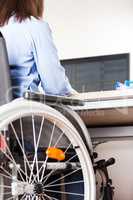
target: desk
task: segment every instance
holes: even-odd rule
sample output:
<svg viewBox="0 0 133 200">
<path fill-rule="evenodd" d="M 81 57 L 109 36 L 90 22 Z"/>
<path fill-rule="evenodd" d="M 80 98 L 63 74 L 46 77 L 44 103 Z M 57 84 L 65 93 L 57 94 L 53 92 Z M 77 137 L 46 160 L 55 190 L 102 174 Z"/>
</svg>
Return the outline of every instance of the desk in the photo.
<svg viewBox="0 0 133 200">
<path fill-rule="evenodd" d="M 133 89 L 128 89 L 124 90 L 117 90 L 109 91 L 93 92 L 77 94 L 74 98 L 77 98 L 85 101 L 85 105 L 81 106 L 73 107 L 74 110 L 79 113 L 80 116 L 83 120 L 87 127 L 93 132 L 91 136 L 100 137 L 106 137 L 104 136 L 111 137 L 133 137 Z"/>
<path fill-rule="evenodd" d="M 120 125 L 127 125 L 133 124 L 133 89 L 128 89 L 126 90 L 121 90 L 105 91 L 97 92 L 81 93 L 74 96 L 73 98 L 77 98 L 85 101 L 85 105 L 83 106 L 77 106 L 72 108 L 76 111 L 77 111 L 87 126 L 91 126 Z"/>
</svg>

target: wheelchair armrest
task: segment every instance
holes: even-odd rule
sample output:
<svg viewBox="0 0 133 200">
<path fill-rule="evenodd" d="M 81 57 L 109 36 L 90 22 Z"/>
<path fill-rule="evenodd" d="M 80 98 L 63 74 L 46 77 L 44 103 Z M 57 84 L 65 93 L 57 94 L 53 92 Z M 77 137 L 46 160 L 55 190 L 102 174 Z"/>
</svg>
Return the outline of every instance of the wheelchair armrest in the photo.
<svg viewBox="0 0 133 200">
<path fill-rule="evenodd" d="M 74 99 L 71 97 L 63 96 L 47 95 L 46 95 L 39 93 L 28 91 L 26 91 L 23 96 L 25 99 L 30 100 L 36 101 L 44 103 L 53 104 L 61 104 L 65 105 L 78 106 L 82 106 L 84 105 L 84 101 L 78 99 Z"/>
</svg>

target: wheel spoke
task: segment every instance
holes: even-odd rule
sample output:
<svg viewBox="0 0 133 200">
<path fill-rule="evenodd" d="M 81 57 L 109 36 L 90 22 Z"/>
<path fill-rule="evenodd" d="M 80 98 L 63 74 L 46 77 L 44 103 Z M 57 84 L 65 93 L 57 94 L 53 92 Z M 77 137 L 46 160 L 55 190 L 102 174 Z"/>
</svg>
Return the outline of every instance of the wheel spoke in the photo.
<svg viewBox="0 0 133 200">
<path fill-rule="evenodd" d="M 49 195 L 44 194 L 45 197 L 48 197 L 50 200 L 60 200 L 54 197 L 50 197 Z M 43 199 L 44 199 L 44 198 L 43 197 Z M 52 198 L 53 199 L 51 199 L 51 198 Z"/>
<path fill-rule="evenodd" d="M 53 169 L 49 174 L 44 177 L 43 185 L 44 184 L 45 184 L 48 179 L 49 177 L 50 179 L 50 176 L 58 169 Z M 77 154 L 73 156 L 68 160 L 63 164 L 66 164 L 70 162 L 70 161 L 76 157 L 77 157 Z"/>
<path fill-rule="evenodd" d="M 59 142 L 62 137 L 63 137 L 64 133 L 63 131 L 62 133 L 55 144 L 54 147 L 56 147 L 56 146 Z M 66 153 L 72 144 L 70 143 L 65 152 L 64 153 L 65 155 Z M 39 170 L 39 174 L 40 173 L 43 167 L 43 164 Z M 43 182 L 43 179 L 47 177 L 49 174 L 43 178 L 42 180 Z M 52 174 L 54 171 L 55 170 L 52 170 Z M 34 181 L 33 179 L 32 184 Z M 59 160 L 58 162 L 60 162 Z"/>
<path fill-rule="evenodd" d="M 55 147 L 56 147 L 65 133 L 64 134 L 64 130 L 60 135 L 60 136 L 54 146 Z"/>
<path fill-rule="evenodd" d="M 0 185 L 0 189 L 2 187 L 11 189 L 13 187 L 6 185 Z"/>
<path fill-rule="evenodd" d="M 12 123 L 10 123 L 11 126 L 14 134 L 19 145 L 25 159 L 27 163 L 30 170 L 31 170 L 31 167 L 26 155 L 24 150 L 19 139 L 17 135 L 17 133 Z"/>
<path fill-rule="evenodd" d="M 31 180 L 33 172 L 35 161 L 35 159 L 37 163 L 37 151 L 39 146 L 40 140 L 42 133 L 42 131 L 44 123 L 44 116 L 43 116 L 40 128 L 38 139 L 37 143 L 35 147 L 35 153 L 34 157 L 31 171 L 30 176 L 29 182 L 31 182 Z M 39 180 L 39 173 L 38 164 L 37 167 L 37 176 L 34 176 L 38 178 L 38 182 Z M 34 135 L 34 139 L 35 137 L 35 130 L 33 130 L 34 134 L 33 132 Z"/>
<path fill-rule="evenodd" d="M 21 198 L 20 200 L 24 200 L 24 199 L 26 196 L 26 194 L 24 194 Z"/>
<path fill-rule="evenodd" d="M 24 181 L 24 179 L 21 173 L 23 173 L 25 175 L 24 171 L 20 168 L 18 167 L 16 162 L 12 156 L 10 157 L 7 153 L 2 150 L 1 150 L 6 157 L 14 164 L 22 180 Z M 12 158 L 11 159 L 11 157 L 12 157 Z"/>
<path fill-rule="evenodd" d="M 8 179 L 13 180 L 13 176 L 8 176 L 4 174 L 0 173 L 0 176 L 4 177 Z M 15 180 L 16 182 L 20 182 L 21 181 Z"/>
<path fill-rule="evenodd" d="M 21 134 L 22 142 L 22 146 L 25 153 L 25 149 L 24 138 L 24 134 L 23 129 L 22 118 L 20 118 L 20 124 Z M 27 169 L 27 164 L 25 160 L 24 153 L 23 155 L 24 165 L 26 177 L 26 182 L 28 182 L 28 178 Z"/>
<path fill-rule="evenodd" d="M 11 192 L 8 192 L 4 193 L 0 193 L 3 195 L 12 195 L 12 193 Z"/>
<path fill-rule="evenodd" d="M 24 174 L 25 174 L 24 171 L 22 169 L 18 169 L 18 167 L 16 162 L 15 159 L 13 158 L 13 156 L 9 148 L 9 146 L 6 144 L 6 149 L 10 155 L 10 156 L 6 153 L 7 152 L 1 149 L 1 152 L 12 162 L 14 163 L 15 166 L 15 165 L 21 177 L 21 178 L 24 181 L 24 179 L 23 179 L 22 174 L 20 172 L 21 171 Z M 6 134 L 5 134 L 5 130 L 4 130 L 4 137 Z M 3 168 L 4 171 L 6 170 Z M 2 169 L 0 165 L 0 168 Z M 10 157 L 11 156 L 11 157 Z"/>
<path fill-rule="evenodd" d="M 46 175 L 43 179 L 43 185 L 53 173 L 54 172 L 58 169 L 53 169 L 51 172 Z M 65 155 L 71 146 L 72 144 L 72 143 L 70 143 L 64 153 Z M 60 163 L 60 161 L 57 162 Z M 64 133 L 64 132 L 63 131 L 63 133 Z M 56 147 L 56 146 L 55 145 L 55 147 Z M 68 162 L 68 161 L 67 160 L 67 162 Z"/>
<path fill-rule="evenodd" d="M 36 137 L 35 124 L 34 115 L 32 115 L 32 124 L 33 136 L 34 146 L 35 156 L 34 154 L 35 158 L 35 163 L 33 161 L 33 167 L 34 169 L 34 164 L 36 163 L 37 174 L 37 178 L 39 182 L 38 170 L 39 172 L 38 168 L 38 164 L 37 151 L 38 150 L 37 146 Z"/>
<path fill-rule="evenodd" d="M 57 184 L 50 185 L 48 186 L 43 187 L 45 188 L 53 187 L 57 186 L 68 185 L 77 184 L 84 183 L 84 181 L 82 180 L 79 181 L 69 182 Z"/>
<path fill-rule="evenodd" d="M 79 168 L 75 170 L 62 177 L 55 180 L 51 182 L 47 185 L 45 186 L 49 186 L 53 184 L 54 183 L 58 182 L 58 181 L 63 179 L 81 170 L 83 169 L 81 168 Z"/>
<path fill-rule="evenodd" d="M 8 176 L 12 178 L 13 177 L 11 173 L 9 173 L 5 168 L 4 170 L 3 166 L 0 166 L 0 170 L 1 168 Z M 3 175 L 2 173 L 1 175 Z"/>
<path fill-rule="evenodd" d="M 54 172 L 58 169 L 53 169 L 50 173 L 45 176 L 42 181 L 43 181 L 43 185 L 53 173 Z M 63 132 L 65 131 L 63 131 L 55 144 L 54 146 L 55 148 L 65 133 Z M 65 155 L 66 153 L 72 144 L 70 143 L 64 153 Z M 58 163 L 61 161 L 56 162 Z M 66 163 L 69 161 L 65 162 Z"/>
<path fill-rule="evenodd" d="M 13 198 L 15 197 L 11 197 L 7 199 L 5 200 L 8 200 L 15 199 Z"/>
<path fill-rule="evenodd" d="M 80 196 L 84 197 L 84 194 L 76 193 L 64 192 L 60 191 L 48 190 L 47 189 L 44 191 L 54 193 L 64 194 L 71 195 Z"/>
<path fill-rule="evenodd" d="M 43 165 L 43 168 L 41 178 L 39 181 L 42 182 L 45 171 L 47 162 L 48 160 L 48 155 L 47 155 Z M 54 133 L 56 122 L 54 122 L 54 123 L 51 135 L 48 147 L 49 149 L 52 143 Z"/>
</svg>

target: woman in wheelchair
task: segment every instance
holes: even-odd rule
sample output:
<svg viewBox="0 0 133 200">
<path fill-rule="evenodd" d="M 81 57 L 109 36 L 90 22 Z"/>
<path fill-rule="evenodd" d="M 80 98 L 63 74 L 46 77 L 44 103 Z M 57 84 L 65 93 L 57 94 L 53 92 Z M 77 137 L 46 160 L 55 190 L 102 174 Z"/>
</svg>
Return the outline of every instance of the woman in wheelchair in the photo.
<svg viewBox="0 0 133 200">
<path fill-rule="evenodd" d="M 64 68 L 60 64 L 56 49 L 53 43 L 53 41 L 50 28 L 47 22 L 43 21 L 42 17 L 43 15 L 43 0 L 0 0 L 0 30 L 4 37 L 6 42 L 11 73 L 12 83 L 14 87 L 13 93 L 15 98 L 22 96 L 24 91 L 28 89 L 32 91 L 39 91 L 39 85 L 43 93 L 58 95 L 71 95 L 74 91 L 71 86 L 67 77 L 66 77 Z"/>
<path fill-rule="evenodd" d="M 48 104 L 48 105 L 31 100 L 25 100 L 20 98 L 19 100 L 13 101 L 6 105 L 0 107 L 0 200 L 8 200 L 12 199 L 17 200 L 88 200 L 96 200 L 95 185 L 96 187 L 95 177 L 92 163 L 93 151 L 90 137 L 86 127 L 76 112 L 69 107 L 55 104 L 54 105 Z M 49 26 L 42 18 L 44 5 L 42 0 L 0 0 L 0 30 L 4 38 L 0 38 L 0 42 L 5 40 L 8 56 L 10 68 L 12 86 L 13 90 L 13 97 L 16 98 L 22 97 L 24 92 L 28 90 L 35 92 L 41 92 L 45 94 L 65 96 L 74 94 L 75 92 L 71 86 L 67 77 L 66 77 L 64 68 L 60 64 L 56 49 L 53 42 Z"/>
</svg>

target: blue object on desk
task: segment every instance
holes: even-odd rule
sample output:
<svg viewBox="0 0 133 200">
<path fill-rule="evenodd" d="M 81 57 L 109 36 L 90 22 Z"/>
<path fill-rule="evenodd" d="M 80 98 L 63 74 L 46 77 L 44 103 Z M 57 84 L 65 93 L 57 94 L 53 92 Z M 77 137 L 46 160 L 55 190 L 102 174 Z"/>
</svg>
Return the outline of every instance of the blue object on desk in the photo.
<svg viewBox="0 0 133 200">
<path fill-rule="evenodd" d="M 129 87 L 133 87 L 133 81 L 127 80 L 125 80 L 124 83 L 125 86 Z"/>
<path fill-rule="evenodd" d="M 127 80 L 125 80 L 124 83 L 122 83 L 118 81 L 116 81 L 114 85 L 114 89 L 118 90 L 121 89 L 129 89 L 133 88 L 133 81 Z"/>
<path fill-rule="evenodd" d="M 118 90 L 116 89 L 122 89 L 124 85 L 124 84 L 118 81 L 116 81 L 114 85 L 114 89 Z"/>
</svg>

